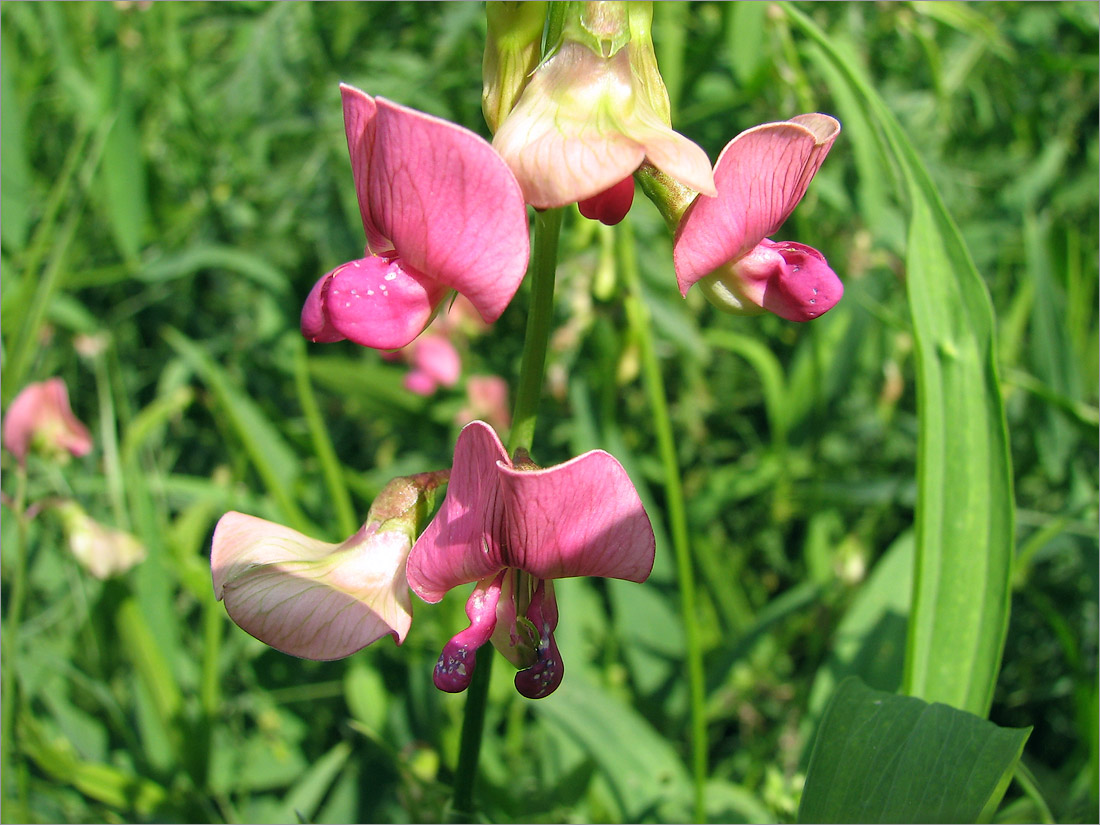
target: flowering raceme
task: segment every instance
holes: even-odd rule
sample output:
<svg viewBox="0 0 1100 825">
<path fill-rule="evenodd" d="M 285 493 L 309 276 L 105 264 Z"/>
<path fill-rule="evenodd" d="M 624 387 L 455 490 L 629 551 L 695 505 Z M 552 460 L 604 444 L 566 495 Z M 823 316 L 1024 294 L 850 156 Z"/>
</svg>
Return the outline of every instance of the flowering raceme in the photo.
<svg viewBox="0 0 1100 825">
<path fill-rule="evenodd" d="M 414 545 L 407 567 L 408 584 L 425 602 L 436 603 L 452 588 L 471 582 L 478 582 L 465 608 L 472 625 L 446 643 L 433 677 L 438 688 L 452 692 L 464 690 L 472 679 L 476 650 L 490 640 L 517 667 L 516 688 L 529 699 L 546 696 L 559 685 L 564 671 L 553 635 L 558 619 L 552 580 L 577 576 L 601 576 L 640 582 L 647 578 L 653 565 L 655 545 L 652 527 L 637 494 L 622 466 L 608 453 L 594 450 L 555 467 L 539 469 L 520 454 L 513 463 L 493 429 L 477 420 L 463 428 L 456 445 L 447 496 L 436 516 Z"/>
<path fill-rule="evenodd" d="M 525 275 L 529 252 L 527 217 L 520 188 L 506 165 L 486 141 L 460 126 L 342 85 L 341 90 L 347 140 L 360 210 L 367 239 L 367 256 L 344 264 L 322 277 L 311 290 L 301 314 L 301 332 L 315 343 L 348 339 L 370 348 L 393 349 L 403 347 L 419 335 L 451 288 L 468 298 L 486 322 L 495 321 L 507 306 Z"/>
<path fill-rule="evenodd" d="M 840 123 L 826 114 L 804 114 L 783 122 L 763 124 L 739 134 L 724 148 L 713 170 L 718 197 L 697 196 L 679 222 L 674 245 L 675 270 L 682 295 L 699 281 L 709 301 L 725 312 L 748 315 L 769 311 L 791 321 L 808 321 L 821 315 L 841 300 L 843 285 L 818 250 L 793 242 L 774 242 L 765 238 L 779 229 L 800 201 L 840 131 Z"/>
</svg>

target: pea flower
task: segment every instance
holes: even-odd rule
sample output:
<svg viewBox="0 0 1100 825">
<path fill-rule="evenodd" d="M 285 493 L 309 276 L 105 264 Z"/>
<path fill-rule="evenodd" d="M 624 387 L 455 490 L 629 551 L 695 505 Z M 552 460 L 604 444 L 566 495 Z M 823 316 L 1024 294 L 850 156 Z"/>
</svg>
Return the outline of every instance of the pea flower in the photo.
<svg viewBox="0 0 1100 825">
<path fill-rule="evenodd" d="M 411 603 L 405 578 L 405 564 L 430 492 L 445 480 L 446 472 L 398 478 L 390 482 L 377 497 L 362 528 L 345 542 L 333 544 L 315 540 L 284 526 L 237 512 L 226 513 L 217 524 L 212 542 L 211 565 L 215 597 L 224 602 L 231 619 L 248 633 L 284 653 L 308 659 L 328 660 L 346 657 L 388 634 L 401 644 L 411 625 Z"/>
<path fill-rule="evenodd" d="M 581 212 L 611 225 L 621 220 L 633 201 L 632 175 L 646 160 L 685 186 L 711 195 L 716 194 L 708 157 L 699 146 L 670 128 L 668 95 L 657 68 L 651 36 L 652 11 L 650 4 L 568 3 L 562 41 L 556 51 L 536 69 L 515 106 L 495 134 L 493 145 L 516 175 L 528 203 L 542 210 L 581 201 Z"/>
<path fill-rule="evenodd" d="M 2 430 L 3 443 L 21 465 L 26 463 L 26 457 L 31 450 L 38 450 L 53 457 L 84 456 L 92 449 L 92 440 L 88 428 L 73 414 L 66 385 L 63 379 L 56 377 L 42 382 L 33 383 L 24 388 L 13 400 L 4 418 Z"/>
<path fill-rule="evenodd" d="M 787 121 L 760 125 L 741 133 L 724 148 L 713 171 L 718 197 L 697 196 L 683 214 L 674 241 L 674 260 L 679 288 L 684 296 L 692 285 L 700 281 L 706 298 L 721 310 L 734 314 L 749 315 L 770 311 L 790 321 L 813 320 L 834 306 L 843 295 L 843 285 L 818 250 L 795 242 L 773 242 L 766 237 L 779 229 L 803 197 L 810 182 L 839 134 L 841 124 L 826 114 L 804 114 Z"/>
<path fill-rule="evenodd" d="M 484 139 L 455 124 L 342 85 L 341 90 L 347 140 L 360 210 L 367 239 L 367 256 L 339 266 L 316 282 L 303 307 L 300 330 L 315 343 L 348 340 L 377 349 L 396 349 L 408 344 L 421 333 L 448 292 L 453 289 L 468 297 L 486 322 L 496 321 L 507 306 L 525 275 L 529 252 L 527 219 L 521 191 L 510 170 Z"/>
<path fill-rule="evenodd" d="M 429 603 L 438 602 L 452 587 L 477 582 L 465 608 L 471 625 L 447 642 L 433 674 L 436 687 L 449 692 L 463 691 L 473 678 L 476 650 L 489 641 L 520 669 L 514 683 L 521 694 L 533 699 L 548 695 L 559 686 L 564 670 L 553 635 L 559 620 L 552 580 L 576 576 L 603 576 L 639 582 L 646 580 L 653 565 L 655 545 L 652 525 L 623 467 L 608 453 L 594 450 L 555 467 L 539 469 L 521 452 L 511 461 L 495 432 L 486 423 L 476 420 L 462 429 L 457 442 L 447 495 L 439 511 L 414 546 L 407 565 L 408 583 L 416 594 Z"/>
<path fill-rule="evenodd" d="M 93 576 L 102 580 L 124 573 L 146 558 L 146 549 L 136 537 L 129 533 L 97 522 L 75 502 L 67 501 L 56 507 L 62 521 L 71 551 L 78 562 Z"/>
</svg>

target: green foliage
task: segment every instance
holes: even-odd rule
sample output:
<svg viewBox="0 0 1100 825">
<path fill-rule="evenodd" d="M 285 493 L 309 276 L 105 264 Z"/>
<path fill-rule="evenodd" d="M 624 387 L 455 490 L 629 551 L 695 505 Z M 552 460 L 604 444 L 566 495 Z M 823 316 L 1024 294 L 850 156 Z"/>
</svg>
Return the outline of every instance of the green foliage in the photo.
<svg viewBox="0 0 1100 825">
<path fill-rule="evenodd" d="M 326 541 L 346 537 L 389 477 L 447 466 L 466 399 L 464 384 L 424 399 L 403 388 L 404 367 L 349 344 L 303 345 L 296 331 L 302 301 L 317 277 L 363 248 L 336 87 L 341 80 L 487 133 L 480 114 L 481 4 L 78 4 L 5 2 L 0 8 L 0 300 L 4 406 L 27 382 L 62 375 L 97 447 L 62 468 L 32 458 L 24 477 L 4 452 L 1 551 L 4 613 L 4 821 L 443 821 L 448 815 L 464 698 L 435 691 L 430 672 L 443 643 L 464 624 L 463 593 L 416 609 L 413 630 L 401 649 L 384 640 L 343 662 L 313 663 L 282 656 L 235 628 L 211 593 L 207 555 L 215 520 L 230 508 L 295 525 Z M 845 300 L 812 325 L 727 317 L 675 288 L 667 229 L 641 198 L 631 212 L 644 298 L 672 412 L 699 588 L 697 614 L 707 669 L 708 815 L 714 821 L 793 821 L 806 780 L 802 818 L 821 816 L 808 747 L 871 692 L 842 681 L 853 674 L 881 692 L 902 687 L 907 625 L 933 631 L 911 650 L 914 691 L 988 716 L 999 728 L 964 717 L 993 742 L 1033 727 L 997 820 L 1096 821 L 1097 811 L 1098 96 L 1097 7 L 1087 3 L 694 4 L 659 10 L 654 36 L 679 128 L 715 157 L 729 139 L 748 126 L 813 110 L 837 114 L 845 129 L 805 200 L 779 235 L 819 247 L 845 282 Z M 559 582 L 559 643 L 569 672 L 560 693 L 534 704 L 517 697 L 505 664 L 494 667 L 477 797 L 487 821 L 681 821 L 691 806 L 688 696 L 678 595 L 655 435 L 610 234 L 568 211 L 562 229 L 555 326 L 533 455 L 545 465 L 597 446 L 616 454 L 633 477 L 659 534 L 656 570 L 646 586 L 574 580 Z M 126 575 L 102 583 L 76 565 L 50 506 L 20 520 L 19 506 L 73 497 L 98 520 L 135 534 L 149 556 Z M 526 286 L 490 334 L 460 336 L 465 375 L 517 376 L 528 302 Z M 972 602 L 911 601 L 913 539 L 927 555 L 931 536 L 963 563 L 956 585 Z M 935 676 L 940 634 L 977 626 L 971 609 L 992 619 L 972 646 L 974 668 Z M 963 719 L 962 712 L 882 695 L 911 719 Z M 931 368 L 957 363 L 936 330 L 947 322 L 966 369 L 946 377 Z M 1007 599 L 1012 609 L 997 671 Z M 798 15 L 824 33 L 815 42 Z"/>
</svg>

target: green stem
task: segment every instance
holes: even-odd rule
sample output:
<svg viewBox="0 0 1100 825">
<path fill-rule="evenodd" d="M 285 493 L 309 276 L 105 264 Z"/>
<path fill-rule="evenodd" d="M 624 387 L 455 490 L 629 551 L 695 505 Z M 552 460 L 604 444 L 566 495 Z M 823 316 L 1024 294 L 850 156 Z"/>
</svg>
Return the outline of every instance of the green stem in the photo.
<svg viewBox="0 0 1100 825">
<path fill-rule="evenodd" d="M 514 407 L 513 424 L 508 444 L 510 454 L 521 448 L 529 451 L 532 446 L 538 406 L 541 393 L 546 354 L 553 315 L 553 302 L 558 243 L 562 218 L 562 209 L 536 213 L 530 273 L 532 283 L 531 297 L 521 369 Z M 494 656 L 490 650 L 479 657 L 466 700 L 453 799 L 453 815 L 466 822 L 474 817 L 473 793 L 483 732 L 488 690 Z"/>
<path fill-rule="evenodd" d="M 3 632 L 3 645 L 4 649 L 2 687 L 2 714 L 0 718 L 0 768 L 6 785 L 8 781 L 19 786 L 15 763 L 14 729 L 18 703 L 16 678 L 19 658 L 19 631 L 26 593 L 26 581 L 28 529 L 26 510 L 26 497 L 27 479 L 25 467 L 20 465 L 17 470 L 17 491 L 11 508 L 17 520 L 17 533 L 15 553 L 15 567 L 12 578 L 10 596 Z M 7 787 L 1 795 L 7 800 Z"/>
<path fill-rule="evenodd" d="M 520 448 L 530 451 L 533 441 L 538 406 L 541 395 L 546 353 L 553 316 L 553 305 L 558 243 L 563 209 L 555 209 L 536 213 L 534 224 L 534 237 L 530 270 L 531 282 L 531 300 L 519 382 L 515 400 L 512 428 L 507 450 L 512 454 Z"/>
<path fill-rule="evenodd" d="M 625 304 L 628 318 L 641 358 L 644 382 L 652 415 L 660 455 L 663 466 L 669 526 L 676 559 L 681 598 L 681 610 L 686 639 L 692 737 L 692 766 L 694 793 L 694 822 L 705 822 L 704 792 L 707 775 L 707 741 L 705 710 L 705 685 L 701 642 L 695 616 L 696 591 L 683 491 L 663 378 L 653 342 L 650 314 L 644 300 L 636 261 L 634 238 L 628 220 L 624 220 L 619 229 L 619 259 L 628 294 Z"/>
</svg>

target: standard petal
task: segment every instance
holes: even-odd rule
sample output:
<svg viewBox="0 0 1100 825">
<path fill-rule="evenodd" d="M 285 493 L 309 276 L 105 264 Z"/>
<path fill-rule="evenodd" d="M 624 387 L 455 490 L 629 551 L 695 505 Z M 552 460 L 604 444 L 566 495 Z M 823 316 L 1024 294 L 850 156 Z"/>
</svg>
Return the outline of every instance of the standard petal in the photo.
<svg viewBox="0 0 1100 825">
<path fill-rule="evenodd" d="M 380 254 L 391 249 L 392 245 L 377 225 L 371 214 L 368 194 L 370 161 L 374 140 L 374 122 L 377 110 L 375 101 L 359 89 L 342 83 L 340 89 L 342 101 L 346 135 L 356 191 L 369 251 L 374 254 Z"/>
<path fill-rule="evenodd" d="M 360 345 L 380 349 L 396 349 L 407 345 L 419 335 L 430 321 L 435 308 L 447 292 L 446 288 L 407 266 L 400 260 L 383 257 L 371 257 L 346 263 L 328 274 L 319 296 L 324 324 L 321 334 L 328 334 L 329 330 Z M 315 312 L 312 291 L 303 314 L 303 332 L 306 331 L 306 311 Z"/>
<path fill-rule="evenodd" d="M 678 230 L 674 246 L 674 262 L 681 293 L 685 295 L 690 286 L 725 264 L 733 262 L 749 252 L 764 238 L 778 229 L 797 205 L 839 132 L 839 123 L 826 114 L 801 115 L 789 121 L 761 125 L 740 134 L 727 145 L 719 157 L 713 174 L 718 192 L 717 198 L 698 197 L 686 211 Z"/>
<path fill-rule="evenodd" d="M 381 233 L 391 241 L 402 263 L 467 296 L 487 323 L 496 320 L 505 309 L 526 273 L 529 251 L 527 217 L 521 191 L 507 165 L 483 138 L 457 125 L 379 98 L 376 102 L 375 134 L 367 187 L 370 213 Z"/>
<path fill-rule="evenodd" d="M 377 532 L 377 522 L 366 526 L 342 544 L 331 544 L 312 539 L 289 528 L 232 511 L 220 519 L 213 538 L 211 561 L 215 597 L 224 600 L 229 615 L 243 630 L 285 653 L 309 659 L 328 660 L 347 656 L 390 633 L 399 644 L 407 633 L 411 622 L 411 605 L 403 572 L 411 539 L 401 530 Z"/>
<path fill-rule="evenodd" d="M 415 543 L 407 567 L 408 584 L 418 596 L 430 603 L 438 602 L 453 587 L 482 579 L 505 566 L 500 545 L 504 519 L 504 505 L 497 462 L 507 462 L 508 456 L 495 432 L 484 422 L 474 421 L 462 429 L 457 441 L 447 494 L 437 514 Z"/>
<path fill-rule="evenodd" d="M 594 450 L 556 467 L 539 470 L 514 469 L 501 461 L 498 466 L 504 492 L 506 512 L 506 563 L 542 579 L 578 576 L 600 576 L 640 582 L 648 577 L 654 560 L 655 542 L 651 524 L 635 489 L 621 464 L 608 453 Z"/>
</svg>

